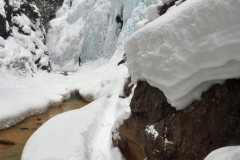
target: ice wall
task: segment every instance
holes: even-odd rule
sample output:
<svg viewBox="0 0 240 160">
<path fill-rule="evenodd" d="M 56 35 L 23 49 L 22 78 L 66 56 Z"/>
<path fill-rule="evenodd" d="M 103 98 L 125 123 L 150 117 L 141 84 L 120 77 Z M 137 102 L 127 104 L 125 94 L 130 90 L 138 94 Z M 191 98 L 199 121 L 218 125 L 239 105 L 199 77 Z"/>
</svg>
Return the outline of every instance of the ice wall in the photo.
<svg viewBox="0 0 240 160">
<path fill-rule="evenodd" d="M 70 68 L 77 65 L 78 56 L 81 56 L 83 62 L 94 60 L 101 58 L 108 59 L 115 53 L 116 49 L 119 53 L 123 51 L 124 45 L 127 38 L 134 33 L 135 24 L 146 17 L 146 6 L 157 3 L 160 0 L 86 0 L 74 1 L 70 8 L 70 0 L 65 0 L 62 7 L 57 14 L 57 18 L 50 22 L 51 29 L 49 31 L 47 44 L 52 55 L 52 61 L 60 68 Z M 123 16 L 124 25 L 122 29 L 120 29 L 121 24 L 115 23 L 115 17 L 119 14 Z"/>
</svg>

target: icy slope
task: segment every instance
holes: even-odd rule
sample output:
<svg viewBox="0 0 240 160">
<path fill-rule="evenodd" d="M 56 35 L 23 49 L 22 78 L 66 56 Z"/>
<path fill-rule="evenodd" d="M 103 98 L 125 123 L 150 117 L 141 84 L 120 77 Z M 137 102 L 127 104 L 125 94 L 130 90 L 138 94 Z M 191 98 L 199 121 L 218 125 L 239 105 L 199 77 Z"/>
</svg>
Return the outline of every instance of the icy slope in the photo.
<svg viewBox="0 0 240 160">
<path fill-rule="evenodd" d="M 50 22 L 51 29 L 49 31 L 47 45 L 49 48 L 52 55 L 52 61 L 58 66 L 66 70 L 70 70 L 70 68 L 76 66 L 78 58 L 80 55 L 83 62 L 94 60 L 101 58 L 109 59 L 116 51 L 122 52 L 126 39 L 134 33 L 136 23 L 145 18 L 147 5 L 158 3 L 159 0 L 133 0 L 129 1 L 121 0 L 85 0 L 73 1 L 70 8 L 70 0 L 65 0 L 62 6 L 57 13 L 57 18 Z M 118 14 L 123 16 L 123 28 L 121 29 L 121 24 L 115 23 L 115 18 Z"/>
<path fill-rule="evenodd" d="M 240 1 L 232 0 L 227 1 L 223 0 L 198 0 L 190 1 L 190 0 L 183 3 L 178 7 L 155 20 L 136 32 L 126 43 L 126 51 L 128 59 L 128 68 L 133 80 L 146 80 L 152 85 L 162 90 L 170 103 L 178 109 L 182 109 L 194 100 L 199 99 L 203 91 L 207 89 L 212 84 L 228 78 L 239 77 L 240 63 L 240 9 Z"/>
</svg>

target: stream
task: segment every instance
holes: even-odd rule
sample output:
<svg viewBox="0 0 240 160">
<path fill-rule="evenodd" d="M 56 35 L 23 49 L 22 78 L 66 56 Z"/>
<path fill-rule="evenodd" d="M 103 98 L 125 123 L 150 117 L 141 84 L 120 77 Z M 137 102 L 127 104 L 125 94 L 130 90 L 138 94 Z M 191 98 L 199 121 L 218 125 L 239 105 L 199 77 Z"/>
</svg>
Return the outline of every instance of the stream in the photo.
<svg viewBox="0 0 240 160">
<path fill-rule="evenodd" d="M 20 160 L 21 156 L 24 146 L 31 135 L 44 123 L 49 119 L 61 113 L 71 110 L 78 109 L 88 104 L 88 102 L 82 101 L 77 98 L 74 98 L 64 102 L 59 106 L 57 107 L 50 107 L 45 113 L 28 117 L 24 120 L 16 125 L 9 128 L 8 129 L 0 130 L 0 160 Z"/>
</svg>

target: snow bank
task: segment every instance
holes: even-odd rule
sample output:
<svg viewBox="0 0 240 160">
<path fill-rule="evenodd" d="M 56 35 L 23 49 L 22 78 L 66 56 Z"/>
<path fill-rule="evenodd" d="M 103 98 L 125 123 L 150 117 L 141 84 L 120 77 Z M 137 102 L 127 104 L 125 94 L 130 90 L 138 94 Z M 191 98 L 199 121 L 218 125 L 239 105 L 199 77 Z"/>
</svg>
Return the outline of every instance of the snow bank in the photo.
<svg viewBox="0 0 240 160">
<path fill-rule="evenodd" d="M 42 113 L 42 112 L 46 111 L 47 107 L 60 105 L 63 100 L 63 97 L 61 96 L 48 93 L 37 90 L 31 89 L 13 89 L 9 90 L 0 89 L 0 100 L 1 106 L 0 111 L 1 109 L 0 116 L 0 130 L 3 129 L 11 127 L 11 126 L 16 124 L 24 119 L 29 116 Z"/>
<path fill-rule="evenodd" d="M 235 160 L 240 159 L 240 146 L 227 146 L 229 147 L 224 147 L 213 151 L 203 160 Z"/>
<path fill-rule="evenodd" d="M 123 99 L 118 97 L 122 94 L 123 87 L 126 75 L 126 66 L 117 67 L 116 62 L 114 67 L 110 62 L 106 65 L 93 67 L 91 71 L 87 70 L 84 65 L 75 73 L 71 74 L 66 77 L 75 78 L 70 81 L 78 84 L 73 84 L 73 88 L 79 86 L 79 93 L 83 96 L 84 93 L 93 96 L 95 101 L 80 109 L 63 113 L 54 117 L 41 126 L 30 138 L 25 145 L 21 160 L 28 160 L 35 159 L 33 160 L 48 159 L 72 159 L 87 160 L 85 159 L 94 160 L 122 160 L 124 158 L 118 148 L 113 148 L 112 139 L 112 131 L 115 131 L 119 124 L 127 116 L 122 117 L 123 114 L 130 115 L 130 108 L 129 106 L 132 95 L 130 97 Z M 39 83 L 37 88 L 42 86 Z"/>
<path fill-rule="evenodd" d="M 43 112 L 49 107 L 55 105 L 59 105 L 62 101 L 70 98 L 70 93 L 74 91 L 79 91 L 79 93 L 85 100 L 92 101 L 98 99 L 102 97 L 110 97 L 114 95 L 123 95 L 122 90 L 128 71 L 125 65 L 117 67 L 118 57 L 112 58 L 114 59 L 103 65 L 99 64 L 103 62 L 86 63 L 80 67 L 76 73 L 68 73 L 68 77 L 61 74 L 55 73 L 48 74 L 48 73 L 38 71 L 34 77 L 29 76 L 25 77 L 19 76 L 14 76 L 8 69 L 4 70 L 0 70 L 0 103 L 3 104 L 0 108 L 0 129 L 11 127 L 13 125 L 34 114 L 38 114 Z"/>
<path fill-rule="evenodd" d="M 156 4 L 158 5 L 152 5 L 148 7 L 147 8 L 147 19 L 150 21 L 152 21 L 160 16 L 159 14 L 161 9 L 161 8 L 164 4 L 162 2 L 160 3 Z"/>
<path fill-rule="evenodd" d="M 11 86 L 11 88 L 5 84 L 1 82 L 2 87 L 0 87 L 0 103 L 2 104 L 0 108 L 0 130 L 11 127 L 11 126 L 16 124 L 26 118 L 32 115 L 39 114 L 45 111 L 48 107 L 53 106 L 57 106 L 61 104 L 63 100 L 66 100 L 70 98 L 70 94 L 69 93 L 67 84 L 59 83 L 55 82 L 54 84 L 50 83 L 40 83 L 32 82 L 23 86 L 24 87 L 19 87 L 19 84 L 17 88 L 15 88 L 14 84 L 10 81 L 8 82 Z M 5 80 L 11 77 L 3 76 Z M 22 84 L 21 83 L 21 79 L 17 78 L 20 82 L 16 82 Z M 24 81 L 27 79 L 22 79 Z"/>
<path fill-rule="evenodd" d="M 63 113 L 50 119 L 33 134 L 25 146 L 22 156 L 22 160 L 28 160 L 32 159 L 36 160 L 45 159 L 75 159 L 84 160 L 86 159 L 93 160 L 97 159 L 102 160 L 123 159 L 119 150 L 113 149 L 111 147 L 112 142 L 111 137 L 111 127 L 114 122 L 116 114 L 116 105 L 118 97 L 114 96 L 109 99 L 105 97 L 97 100 L 84 107 L 80 109 Z"/>
<path fill-rule="evenodd" d="M 143 27 L 150 22 L 156 19 L 160 16 L 159 14 L 161 10 L 161 9 L 163 6 L 164 5 L 162 1 L 161 1 L 156 5 L 151 5 L 147 7 L 147 19 L 141 21 L 137 23 L 135 27 L 135 31 L 136 31 Z"/>
<path fill-rule="evenodd" d="M 162 90 L 168 99 L 169 103 L 177 109 L 182 109 L 195 100 L 199 99 L 203 91 L 207 90 L 211 85 L 224 79 L 230 78 L 239 77 L 240 63 L 240 58 L 239 54 L 240 50 L 240 20 L 239 13 L 240 1 L 210 0 L 197 0 L 193 1 L 186 1 L 173 10 L 165 14 L 136 32 L 128 41 L 125 48 L 127 52 L 129 73 L 134 81 L 141 80 L 146 80 L 152 85 Z"/>
<path fill-rule="evenodd" d="M 84 159 L 89 159 L 88 149 L 88 145 L 91 141 L 91 139 L 87 139 L 88 136 L 91 137 L 94 135 L 89 135 L 88 131 L 92 131 L 94 134 L 95 126 L 94 122 L 97 121 L 96 117 L 103 115 L 104 107 L 108 105 L 107 98 L 103 98 L 90 104 L 89 105 L 78 110 L 70 111 L 60 115 L 56 116 L 48 121 L 34 133 L 28 141 L 25 147 L 22 155 L 22 159 L 30 160 L 31 159 L 71 159 L 75 158 Z M 67 132 L 62 132 L 63 128 Z M 38 154 L 38 157 L 34 156 Z"/>
</svg>

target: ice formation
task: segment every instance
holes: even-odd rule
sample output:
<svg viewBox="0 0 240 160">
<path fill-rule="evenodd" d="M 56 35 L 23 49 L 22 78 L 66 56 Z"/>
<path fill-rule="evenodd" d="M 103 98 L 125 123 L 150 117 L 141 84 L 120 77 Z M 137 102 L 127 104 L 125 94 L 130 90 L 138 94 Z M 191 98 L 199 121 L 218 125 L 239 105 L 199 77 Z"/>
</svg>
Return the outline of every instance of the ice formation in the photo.
<svg viewBox="0 0 240 160">
<path fill-rule="evenodd" d="M 156 87 L 163 91 L 171 105 L 178 109 L 182 109 L 195 100 L 199 99 L 202 93 L 212 85 L 217 82 L 221 83 L 222 80 L 229 78 L 239 77 L 240 62 L 240 17 L 237 15 L 240 15 L 240 1 L 231 0 L 229 1 L 221 0 L 217 1 L 213 0 L 198 0 L 194 1 L 186 1 L 174 9 L 153 21 L 135 33 L 128 40 L 125 47 L 128 59 L 128 64 L 129 72 L 134 81 L 141 80 L 147 80 L 151 85 Z"/>
<path fill-rule="evenodd" d="M 65 0 L 62 7 L 59 10 L 57 14 L 57 19 L 52 20 L 50 23 L 51 28 L 48 35 L 49 36 L 47 44 L 52 54 L 52 61 L 61 68 L 68 68 L 76 65 L 78 56 L 81 56 L 83 62 L 104 58 L 109 59 L 117 49 L 122 53 L 126 38 L 127 38 L 135 32 L 135 24 L 146 17 L 146 10 L 147 6 L 158 3 L 160 0 L 133 0 L 129 1 L 117 0 L 89 0 L 73 1 L 72 7 L 69 6 L 71 1 Z M 122 16 L 124 25 L 121 31 L 120 27 L 121 24 L 115 23 L 115 18 L 118 14 Z"/>
</svg>

